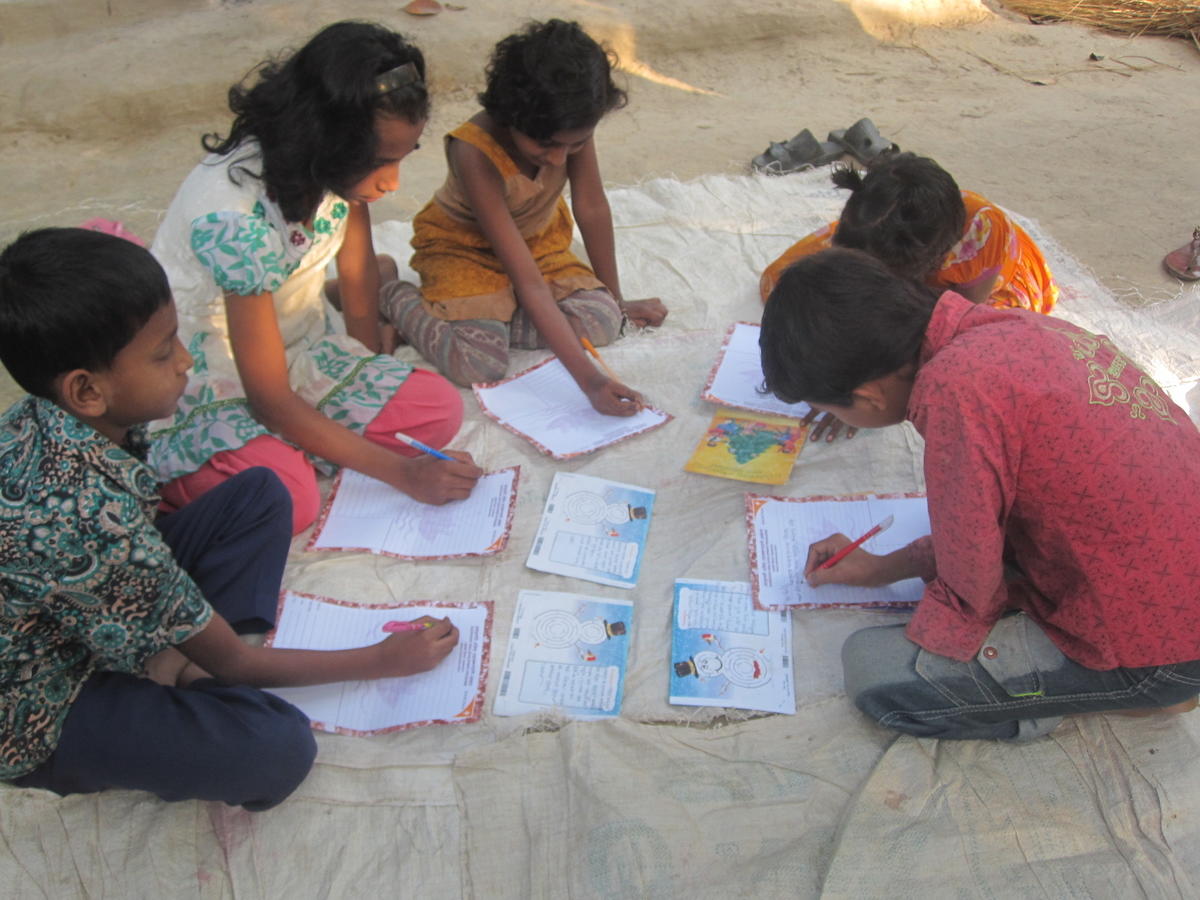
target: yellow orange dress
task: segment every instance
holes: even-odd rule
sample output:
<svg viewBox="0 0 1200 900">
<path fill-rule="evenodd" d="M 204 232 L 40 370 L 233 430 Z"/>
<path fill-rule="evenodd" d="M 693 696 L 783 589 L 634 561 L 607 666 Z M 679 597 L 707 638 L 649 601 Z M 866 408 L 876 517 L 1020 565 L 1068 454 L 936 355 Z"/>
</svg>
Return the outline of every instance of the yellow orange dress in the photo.
<svg viewBox="0 0 1200 900">
<path fill-rule="evenodd" d="M 966 211 L 967 224 L 962 238 L 948 253 L 946 259 L 930 283 L 941 288 L 968 287 L 996 276 L 996 282 L 990 294 L 989 304 L 997 308 L 1021 308 L 1043 313 L 1051 312 L 1058 296 L 1058 289 L 1040 248 L 1022 228 L 999 208 L 974 192 L 963 191 L 962 196 Z M 830 247 L 838 224 L 836 221 L 800 239 L 765 270 L 760 280 L 760 292 L 764 303 L 785 268 L 797 259 Z"/>
<path fill-rule="evenodd" d="M 450 321 L 487 319 L 510 322 L 518 306 L 510 279 L 479 227 L 459 177 L 451 166 L 445 183 L 414 220 L 412 268 L 420 275 L 424 308 L 435 318 Z M 591 269 L 570 252 L 574 223 L 562 194 L 567 181 L 566 166 L 543 166 L 532 179 L 524 175 L 504 149 L 483 129 L 469 121 L 450 132 L 446 137 L 447 148 L 451 139 L 461 140 L 482 151 L 502 176 L 506 204 L 555 299 L 560 301 L 576 291 L 604 288 Z"/>
</svg>

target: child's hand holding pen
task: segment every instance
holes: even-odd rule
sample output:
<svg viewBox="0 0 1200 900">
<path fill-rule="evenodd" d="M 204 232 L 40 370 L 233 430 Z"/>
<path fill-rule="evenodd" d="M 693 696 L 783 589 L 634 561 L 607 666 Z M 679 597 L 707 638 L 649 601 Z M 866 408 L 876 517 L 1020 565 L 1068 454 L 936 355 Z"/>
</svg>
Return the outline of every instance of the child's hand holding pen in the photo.
<svg viewBox="0 0 1200 900">
<path fill-rule="evenodd" d="M 383 629 L 390 632 L 387 638 L 375 645 L 378 655 L 378 677 L 397 677 L 415 674 L 432 669 L 442 661 L 458 643 L 459 632 L 448 617 L 440 619 L 425 616 L 408 623 L 389 623 Z M 398 625 L 407 626 L 400 630 L 395 630 Z"/>
<path fill-rule="evenodd" d="M 421 502 L 438 505 L 468 497 L 483 472 L 474 462 L 470 454 L 462 451 L 438 450 L 402 432 L 396 432 L 394 438 L 422 453 L 410 462 L 419 476 L 410 495 Z"/>
<path fill-rule="evenodd" d="M 861 545 L 876 535 L 890 528 L 894 520 L 890 515 L 854 541 L 839 532 L 810 546 L 804 572 L 807 582 L 814 587 L 832 583 L 863 587 L 876 587 L 919 576 L 908 547 L 903 547 L 884 555 L 877 555 L 861 549 Z"/>
<path fill-rule="evenodd" d="M 641 394 L 601 372 L 596 372 L 594 378 L 589 379 L 583 389 L 593 407 L 602 414 L 620 416 L 631 416 L 642 410 L 645 404 Z"/>
<path fill-rule="evenodd" d="M 580 343 L 603 372 L 603 376 L 596 372 L 597 378 L 589 379 L 583 389 L 593 407 L 602 414 L 624 416 L 634 415 L 645 407 L 645 402 L 641 394 L 624 385 L 609 366 L 605 362 L 588 337 L 580 337 Z"/>
<path fill-rule="evenodd" d="M 845 535 L 838 533 L 816 542 L 810 546 L 804 572 L 808 584 L 815 587 L 827 584 L 845 584 L 855 586 L 879 586 L 890 582 L 877 580 L 875 571 L 876 563 L 882 558 L 856 547 L 842 558 L 835 561 L 832 566 L 826 566 L 839 552 L 851 545 L 851 539 Z"/>
</svg>

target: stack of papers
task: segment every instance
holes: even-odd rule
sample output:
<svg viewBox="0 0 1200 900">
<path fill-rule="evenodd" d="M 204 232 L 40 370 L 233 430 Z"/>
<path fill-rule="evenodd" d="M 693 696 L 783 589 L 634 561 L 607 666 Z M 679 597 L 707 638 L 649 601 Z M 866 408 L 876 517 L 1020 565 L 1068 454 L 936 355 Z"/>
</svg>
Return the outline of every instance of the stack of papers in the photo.
<svg viewBox="0 0 1200 900">
<path fill-rule="evenodd" d="M 449 617 L 460 632 L 459 642 L 446 658 L 429 671 L 409 676 L 291 688 L 274 688 L 270 691 L 303 710 L 317 730 L 357 735 L 376 734 L 422 725 L 473 722 L 481 717 L 491 629 L 491 603 L 458 604 L 425 602 L 384 606 L 366 606 L 289 591 L 281 599 L 276 628 L 267 637 L 269 647 L 336 651 L 373 645 L 388 637 L 383 626 L 390 621 L 410 621 L 427 615 L 436 618 Z"/>
<path fill-rule="evenodd" d="M 343 469 L 306 549 L 318 550 L 362 551 L 414 560 L 429 560 L 491 555 L 505 548 L 510 534 L 519 478 L 519 467 L 512 467 L 482 476 L 468 498 L 437 506 L 421 503 L 387 484 L 357 472 Z"/>
<path fill-rule="evenodd" d="M 807 403 L 788 404 L 761 390 L 764 380 L 758 343 L 761 327 L 756 324 L 739 322 L 730 327 L 719 355 L 701 395 L 707 401 L 727 406 L 798 419 L 804 418 L 812 409 Z"/>
<path fill-rule="evenodd" d="M 672 416 L 651 407 L 645 407 L 636 414 L 626 417 L 604 415 L 596 411 L 557 357 L 553 357 L 504 381 L 486 385 L 474 385 L 473 390 L 485 414 L 510 431 L 529 441 L 542 452 L 558 459 L 567 459 L 586 454 L 658 427 L 671 420 Z"/>
<path fill-rule="evenodd" d="M 746 494 L 746 509 L 754 604 L 761 609 L 777 609 L 781 607 L 911 606 L 921 599 L 925 584 L 918 577 L 874 589 L 831 584 L 813 588 L 803 577 L 810 545 L 840 532 L 853 541 L 891 514 L 895 518 L 892 526 L 863 545 L 862 549 L 879 556 L 890 553 L 930 533 L 927 503 L 923 496 L 874 496 L 834 498 L 784 498 Z"/>
</svg>

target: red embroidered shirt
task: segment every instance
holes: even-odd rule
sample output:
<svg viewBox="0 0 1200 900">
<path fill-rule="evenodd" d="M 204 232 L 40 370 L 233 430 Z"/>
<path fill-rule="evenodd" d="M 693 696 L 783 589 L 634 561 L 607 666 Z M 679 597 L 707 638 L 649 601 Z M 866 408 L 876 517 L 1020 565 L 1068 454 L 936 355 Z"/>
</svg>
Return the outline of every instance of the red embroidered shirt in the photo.
<svg viewBox="0 0 1200 900">
<path fill-rule="evenodd" d="M 911 546 L 928 584 L 906 634 L 932 652 L 965 661 L 975 655 L 993 624 L 1006 609 L 1024 609 L 1070 659 L 1094 669 L 1159 665 L 1200 659 L 1200 433 L 1184 413 L 1106 337 L 1093 335 L 1061 320 L 1020 310 L 995 310 L 946 291 L 939 300 L 925 334 L 907 415 L 926 440 L 924 460 L 932 535 Z M 1005 559 L 1017 564 L 1026 578 L 1005 583 Z"/>
</svg>

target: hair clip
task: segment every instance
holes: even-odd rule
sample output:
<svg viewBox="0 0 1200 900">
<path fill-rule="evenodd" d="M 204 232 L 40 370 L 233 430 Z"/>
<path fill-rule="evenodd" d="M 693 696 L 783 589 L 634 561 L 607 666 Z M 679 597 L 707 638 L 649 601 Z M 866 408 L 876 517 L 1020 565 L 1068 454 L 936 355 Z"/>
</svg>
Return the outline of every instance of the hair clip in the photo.
<svg viewBox="0 0 1200 900">
<path fill-rule="evenodd" d="M 418 84 L 422 81 L 417 68 L 413 62 L 406 62 L 376 76 L 375 81 L 377 95 L 383 95 L 412 84 Z"/>
</svg>

